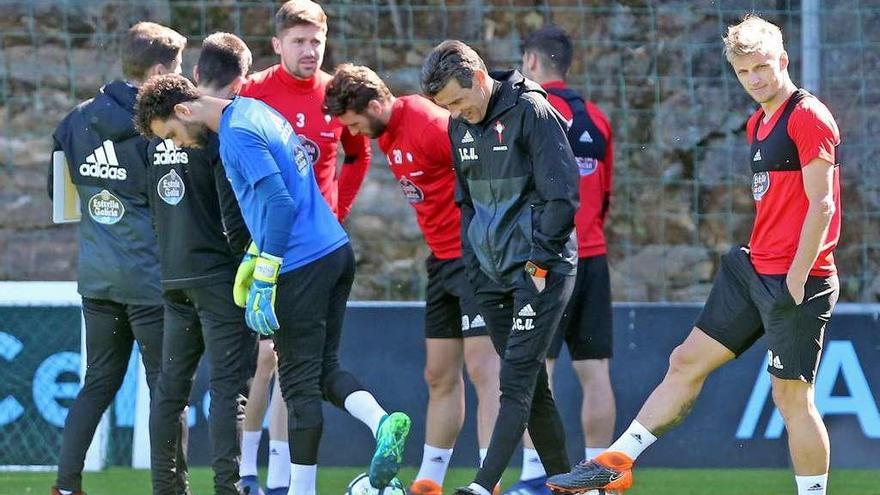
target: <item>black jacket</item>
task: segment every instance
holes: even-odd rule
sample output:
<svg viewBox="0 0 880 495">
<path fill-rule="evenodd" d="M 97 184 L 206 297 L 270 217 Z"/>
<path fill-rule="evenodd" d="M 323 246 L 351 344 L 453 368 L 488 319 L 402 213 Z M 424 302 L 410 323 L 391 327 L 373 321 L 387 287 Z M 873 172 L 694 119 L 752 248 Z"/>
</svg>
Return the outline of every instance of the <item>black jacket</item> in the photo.
<svg viewBox="0 0 880 495">
<path fill-rule="evenodd" d="M 483 122 L 473 125 L 459 119 L 450 120 L 449 131 L 457 180 L 456 201 L 461 208 L 462 248 L 463 257 L 473 283 L 476 270 L 481 269 L 494 283 L 507 287 L 521 279 L 525 262 L 529 260 L 550 271 L 569 275 L 576 273 L 577 247 L 574 232 L 574 216 L 578 206 L 578 170 L 566 134 L 564 120 L 550 105 L 542 88 L 516 71 L 492 74 L 496 84 Z"/>
<path fill-rule="evenodd" d="M 148 159 L 151 165 L 148 170 L 150 203 L 159 242 L 159 253 L 163 288 L 179 289 L 203 286 L 225 280 L 231 280 L 250 238 L 231 187 L 224 173 L 219 153 L 219 143 L 216 134 L 211 133 L 208 145 L 202 148 L 177 148 L 171 140 L 154 139 L 148 147 Z"/>
<path fill-rule="evenodd" d="M 126 304 L 161 304 L 157 242 L 152 226 L 147 196 L 147 167 L 146 156 L 147 140 L 138 134 L 133 125 L 133 110 L 137 89 L 123 81 L 115 81 L 103 86 L 95 97 L 80 104 L 60 123 L 53 134 L 55 149 L 65 153 L 71 178 L 79 194 L 82 216 L 79 226 L 78 292 L 85 297 L 109 300 Z"/>
</svg>

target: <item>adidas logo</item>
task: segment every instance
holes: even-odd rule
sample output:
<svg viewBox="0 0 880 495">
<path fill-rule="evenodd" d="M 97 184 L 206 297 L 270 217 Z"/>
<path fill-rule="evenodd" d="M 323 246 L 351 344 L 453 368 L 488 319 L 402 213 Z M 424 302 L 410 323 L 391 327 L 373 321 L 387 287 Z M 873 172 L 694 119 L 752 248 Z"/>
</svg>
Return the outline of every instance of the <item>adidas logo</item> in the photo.
<svg viewBox="0 0 880 495">
<path fill-rule="evenodd" d="M 773 362 L 772 366 L 777 369 L 784 369 L 784 368 L 779 357 L 780 356 L 775 356 Z"/>
<path fill-rule="evenodd" d="M 93 153 L 87 156 L 85 160 L 87 162 L 80 166 L 79 171 L 82 176 L 116 180 L 126 180 L 127 176 L 127 170 L 119 165 L 112 140 L 105 140 L 102 145 L 95 149 Z"/>
<path fill-rule="evenodd" d="M 477 314 L 474 318 L 471 323 L 471 328 L 481 327 L 485 327 L 485 322 L 483 318 L 480 314 Z"/>
<path fill-rule="evenodd" d="M 173 140 L 169 139 L 165 139 L 156 146 L 153 156 L 153 165 L 163 165 L 184 164 L 188 164 L 188 154 L 175 146 Z"/>
<path fill-rule="evenodd" d="M 474 139 L 468 129 L 466 132 L 462 139 L 461 138 L 461 143 L 470 143 L 474 142 Z"/>
<path fill-rule="evenodd" d="M 644 443 L 643 442 L 642 437 L 640 434 L 636 433 L 631 433 L 631 436 L 640 444 Z"/>
<path fill-rule="evenodd" d="M 432 462 L 439 463 L 443 463 L 444 461 L 443 457 L 438 455 L 439 456 L 437 456 L 430 458 L 431 463 Z"/>
<path fill-rule="evenodd" d="M 819 483 L 817 483 L 807 488 L 807 491 L 820 491 L 824 489 L 823 485 Z"/>
<path fill-rule="evenodd" d="M 536 312 L 533 309 L 530 304 L 528 304 L 525 306 L 519 311 L 518 316 L 528 317 L 532 317 L 536 316 Z"/>
<path fill-rule="evenodd" d="M 579 139 L 579 142 L 584 143 L 592 143 L 593 139 L 587 130 L 585 130 L 581 135 Z"/>
<path fill-rule="evenodd" d="M 280 454 L 277 449 L 273 448 L 269 450 L 269 455 L 280 455 Z"/>
<path fill-rule="evenodd" d="M 758 149 L 753 158 L 753 162 L 756 161 L 761 161 L 762 159 L 762 157 L 760 149 Z"/>
</svg>

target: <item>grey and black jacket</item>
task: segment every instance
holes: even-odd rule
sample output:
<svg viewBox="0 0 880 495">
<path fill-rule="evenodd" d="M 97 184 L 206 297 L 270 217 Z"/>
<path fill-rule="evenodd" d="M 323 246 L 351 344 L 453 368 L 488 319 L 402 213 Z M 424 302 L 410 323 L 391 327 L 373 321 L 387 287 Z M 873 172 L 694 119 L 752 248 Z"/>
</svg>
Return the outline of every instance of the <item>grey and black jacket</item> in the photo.
<svg viewBox="0 0 880 495">
<path fill-rule="evenodd" d="M 137 133 L 133 123 L 133 109 L 138 89 L 124 81 L 114 81 L 102 87 L 95 97 L 80 104 L 60 123 L 53 134 L 55 150 L 64 151 L 72 181 L 79 195 L 82 214 L 79 229 L 78 291 L 84 297 L 107 300 L 125 304 L 161 305 L 160 277 L 156 237 L 153 229 L 147 195 L 147 140 Z"/>
<path fill-rule="evenodd" d="M 573 220 L 578 206 L 578 170 L 565 131 L 565 121 L 550 105 L 542 88 L 516 71 L 493 73 L 494 87 L 484 121 L 473 125 L 459 119 L 450 120 L 449 130 L 456 178 L 456 201 L 461 209 L 462 253 L 471 281 L 479 291 L 479 269 L 493 282 L 503 287 L 510 287 L 523 278 L 523 267 L 528 260 L 549 271 L 569 275 L 576 273 L 577 247 Z"/>
</svg>

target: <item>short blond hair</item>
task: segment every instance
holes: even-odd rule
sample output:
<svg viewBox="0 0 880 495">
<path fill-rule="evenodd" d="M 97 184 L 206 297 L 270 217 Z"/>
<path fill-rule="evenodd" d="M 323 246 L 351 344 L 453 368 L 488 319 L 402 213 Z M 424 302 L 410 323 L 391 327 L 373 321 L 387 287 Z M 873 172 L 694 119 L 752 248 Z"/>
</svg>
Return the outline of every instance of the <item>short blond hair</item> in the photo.
<svg viewBox="0 0 880 495">
<path fill-rule="evenodd" d="M 781 54 L 784 50 L 782 33 L 779 27 L 755 14 L 747 14 L 740 23 L 728 27 L 727 36 L 723 37 L 725 58 L 730 62 L 736 57 L 761 52 L 776 55 Z"/>
</svg>

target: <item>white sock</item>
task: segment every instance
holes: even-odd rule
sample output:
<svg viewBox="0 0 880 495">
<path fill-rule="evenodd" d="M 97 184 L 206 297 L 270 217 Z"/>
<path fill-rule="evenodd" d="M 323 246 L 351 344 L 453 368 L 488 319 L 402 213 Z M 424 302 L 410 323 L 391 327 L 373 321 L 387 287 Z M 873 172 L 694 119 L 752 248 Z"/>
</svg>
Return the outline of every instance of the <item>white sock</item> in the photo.
<svg viewBox="0 0 880 495">
<path fill-rule="evenodd" d="M 442 486 L 443 484 L 453 450 L 449 449 L 434 447 L 424 443 L 423 456 L 420 468 L 415 480 L 429 479 Z"/>
<path fill-rule="evenodd" d="M 471 484 L 467 486 L 472 490 L 473 490 L 480 495 L 492 495 L 490 491 L 487 490 L 481 486 L 476 483 L 469 483 Z"/>
<path fill-rule="evenodd" d="M 291 474 L 288 495 L 316 495 L 316 481 L 317 465 L 307 465 L 291 464 Z"/>
<path fill-rule="evenodd" d="M 74 491 L 68 490 L 59 489 L 59 492 L 63 495 L 72 495 Z"/>
<path fill-rule="evenodd" d="M 634 420 L 629 427 L 607 450 L 622 452 L 634 460 L 645 450 L 658 439 L 658 438 L 637 421 Z"/>
<path fill-rule="evenodd" d="M 259 446 L 262 434 L 262 430 L 258 431 L 242 431 L 241 447 L 240 476 L 255 476 L 258 474 L 257 461 Z"/>
<path fill-rule="evenodd" d="M 268 472 L 266 486 L 268 488 L 276 488 L 288 486 L 290 478 L 290 455 L 288 442 L 274 440 L 270 440 L 269 444 Z"/>
<path fill-rule="evenodd" d="M 482 468 L 484 462 L 487 454 L 488 450 L 487 448 L 480 448 L 479 451 L 479 468 Z"/>
<path fill-rule="evenodd" d="M 546 476 L 546 472 L 544 467 L 536 450 L 528 448 L 524 448 L 523 453 L 522 470 L 520 479 L 524 481 Z"/>
<path fill-rule="evenodd" d="M 585 447 L 585 460 L 589 460 L 594 458 L 608 449 L 605 447 Z"/>
<path fill-rule="evenodd" d="M 380 421 L 387 413 L 377 402 L 372 394 L 363 390 L 359 390 L 347 396 L 344 402 L 344 407 L 351 415 L 365 424 L 371 429 L 374 437 L 376 436 Z"/>
<path fill-rule="evenodd" d="M 798 495 L 826 495 L 828 474 L 812 476 L 795 476 L 796 483 L 798 488 Z"/>
</svg>

